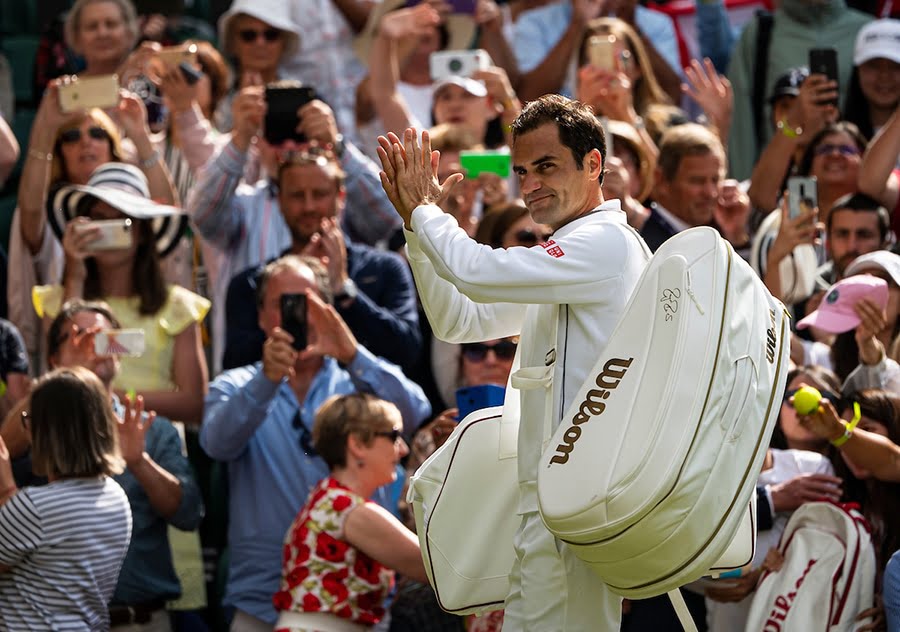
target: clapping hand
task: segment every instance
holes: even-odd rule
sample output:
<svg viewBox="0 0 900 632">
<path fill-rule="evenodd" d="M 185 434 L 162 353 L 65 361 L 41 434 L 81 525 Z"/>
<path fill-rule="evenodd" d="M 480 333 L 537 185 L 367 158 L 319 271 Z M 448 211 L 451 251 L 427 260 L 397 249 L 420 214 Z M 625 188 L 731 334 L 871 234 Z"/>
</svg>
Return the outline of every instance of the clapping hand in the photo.
<svg viewBox="0 0 900 632">
<path fill-rule="evenodd" d="M 146 434 L 156 417 L 156 411 L 149 411 L 145 416 L 143 397 L 139 395 L 135 398 L 128 394 L 124 401 L 125 410 L 119 421 L 118 429 L 119 447 L 123 458 L 128 468 L 133 468 L 143 457 L 145 450 L 145 440 Z"/>
<path fill-rule="evenodd" d="M 406 227 L 410 229 L 410 219 L 414 208 L 424 204 L 438 204 L 446 198 L 455 184 L 463 180 L 464 176 L 459 173 L 451 174 L 441 183 L 437 177 L 440 155 L 439 151 L 432 151 L 428 131 L 421 132 L 422 144 L 420 148 L 415 129 L 409 128 L 404 132 L 403 140 L 393 133 L 378 138 L 378 154 L 384 170 L 380 173 L 382 185 L 388 197 L 401 217 Z"/>
</svg>

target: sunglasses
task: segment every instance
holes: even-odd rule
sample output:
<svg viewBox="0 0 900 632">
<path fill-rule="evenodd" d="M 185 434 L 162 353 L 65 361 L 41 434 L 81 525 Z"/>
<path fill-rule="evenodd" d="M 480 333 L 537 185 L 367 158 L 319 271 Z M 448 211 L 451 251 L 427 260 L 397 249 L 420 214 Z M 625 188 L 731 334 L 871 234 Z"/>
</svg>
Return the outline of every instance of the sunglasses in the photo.
<svg viewBox="0 0 900 632">
<path fill-rule="evenodd" d="M 73 128 L 63 131 L 59 136 L 59 142 L 62 144 L 68 144 L 78 142 L 82 139 L 82 130 L 79 128 Z M 109 135 L 106 130 L 98 126 L 91 126 L 87 131 L 88 137 L 95 140 L 109 140 Z"/>
<path fill-rule="evenodd" d="M 462 345 L 462 353 L 465 358 L 472 362 L 483 362 L 487 356 L 488 351 L 493 350 L 498 360 L 513 360 L 517 347 L 517 343 L 509 341 L 503 341 L 493 345 L 489 345 L 482 343 L 466 343 Z"/>
<path fill-rule="evenodd" d="M 239 38 L 245 43 L 253 43 L 258 40 L 260 36 L 267 42 L 271 43 L 280 39 L 282 31 L 276 28 L 269 28 L 264 30 L 244 29 L 238 31 Z"/>
<path fill-rule="evenodd" d="M 823 398 L 831 402 L 835 409 L 840 410 L 842 403 L 842 398 L 832 392 L 819 389 Z M 783 403 L 789 403 L 790 398 L 794 396 L 798 391 L 800 389 L 791 389 L 785 391 Z"/>
<path fill-rule="evenodd" d="M 859 155 L 860 152 L 858 148 L 852 145 L 840 144 L 842 145 L 830 144 L 824 144 L 817 147 L 814 152 L 814 156 L 822 156 L 832 154 L 833 152 L 837 152 L 842 155 L 847 157 L 852 156 Z"/>
<path fill-rule="evenodd" d="M 529 229 L 522 229 L 515 234 L 514 237 L 517 241 L 524 245 L 533 246 L 547 241 L 552 234 L 553 233 L 543 233 L 537 234 L 533 231 Z"/>
<path fill-rule="evenodd" d="M 379 431 L 373 432 L 374 436 L 388 438 L 392 443 L 396 443 L 403 435 L 402 430 L 394 429 L 388 431 Z"/>
</svg>

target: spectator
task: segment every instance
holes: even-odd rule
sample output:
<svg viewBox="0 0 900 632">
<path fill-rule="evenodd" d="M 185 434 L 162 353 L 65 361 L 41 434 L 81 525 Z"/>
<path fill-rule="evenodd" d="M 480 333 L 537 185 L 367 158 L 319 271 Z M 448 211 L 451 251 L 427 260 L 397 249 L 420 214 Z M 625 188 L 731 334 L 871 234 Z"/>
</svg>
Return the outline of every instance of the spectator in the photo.
<svg viewBox="0 0 900 632">
<path fill-rule="evenodd" d="M 267 336 L 262 362 L 224 372 L 210 385 L 200 437 L 203 448 L 213 458 L 228 462 L 230 506 L 234 508 L 229 526 L 230 567 L 224 604 L 236 608 L 232 631 L 271 629 L 277 617 L 270 598 L 278 590 L 283 538 L 298 507 L 302 506 L 314 484 L 327 475 L 326 463 L 313 451 L 310 442 L 313 414 L 330 395 L 369 391 L 399 407 L 407 437 L 431 411 L 420 388 L 404 377 L 398 367 L 375 357 L 355 340 L 345 322 L 329 304 L 330 284 L 325 268 L 316 258 L 288 256 L 268 265 L 260 280 L 257 297 L 260 324 Z M 291 347 L 292 338 L 280 326 L 280 298 L 285 293 L 305 293 L 308 304 L 309 346 L 299 353 Z M 384 507 L 388 502 L 383 489 L 375 496 Z"/>
<path fill-rule="evenodd" d="M 690 227 L 712 224 L 716 217 L 720 182 L 724 175 L 726 161 L 723 147 L 714 133 L 702 126 L 695 124 L 686 124 L 669 129 L 662 137 L 660 155 L 656 170 L 656 181 L 650 213 L 640 232 L 653 252 L 668 238 Z M 731 226 L 719 226 L 724 238 L 740 243 L 744 242 L 741 233 L 746 234 L 746 217 L 731 218 Z"/>
<path fill-rule="evenodd" d="M 290 17 L 290 4 L 277 0 L 233 0 L 231 6 L 218 20 L 219 42 L 226 56 L 233 61 L 235 69 L 235 84 L 220 102 L 214 114 L 214 125 L 222 132 L 231 131 L 233 125 L 232 114 L 232 102 L 239 90 L 249 85 L 250 77 L 257 76 L 264 85 L 275 81 L 280 78 L 278 69 L 281 62 L 298 50 L 300 37 L 299 29 Z"/>
<path fill-rule="evenodd" d="M 634 0 L 623 0 L 606 4 L 585 0 L 565 0 L 521 13 L 515 25 L 515 51 L 522 77 L 519 92 L 522 99 L 531 100 L 545 93 L 559 92 L 572 93 L 573 86 L 567 79 L 569 64 L 578 51 L 584 33 L 591 21 L 605 14 L 615 16 L 629 28 L 629 46 L 634 54 L 635 44 L 638 40 L 647 56 L 638 60 L 645 76 L 652 74 L 659 80 L 670 100 L 680 100 L 680 73 L 681 67 L 674 25 L 670 17 L 645 7 Z"/>
<path fill-rule="evenodd" d="M 281 632 L 301 632 L 312 629 L 331 629 L 335 618 L 343 624 L 352 622 L 354 630 L 369 630 L 385 616 L 384 604 L 393 586 L 394 570 L 422 582 L 428 582 L 417 537 L 389 512 L 369 499 L 377 489 L 396 480 L 399 461 L 410 452 L 403 438 L 404 430 L 402 417 L 396 407 L 369 394 L 356 393 L 328 398 L 316 413 L 312 445 L 328 466 L 329 474 L 313 490 L 284 536 L 284 561 L 280 590 L 274 594 L 273 602 L 280 615 L 275 628 Z"/>
<path fill-rule="evenodd" d="M 819 219 L 827 221 L 827 216 L 839 197 L 856 192 L 859 166 L 867 143 L 853 123 L 843 121 L 825 126 L 820 132 L 811 138 L 798 168 L 798 175 L 813 176 L 817 181 L 818 199 L 819 207 L 827 214 Z"/>
<path fill-rule="evenodd" d="M 629 224 L 639 231 L 650 212 L 643 204 L 649 197 L 654 184 L 654 175 L 657 159 L 656 155 L 650 151 L 635 128 L 631 125 L 622 121 L 610 120 L 607 125 L 610 135 L 611 147 L 608 170 L 603 185 L 604 196 L 621 201 L 623 209 L 627 215 Z"/>
<path fill-rule="evenodd" d="M 879 205 L 877 201 L 861 193 L 840 197 L 832 207 L 826 223 L 826 240 L 830 260 L 818 271 L 821 279 L 830 285 L 844 277 L 847 266 L 861 255 L 880 250 L 889 248 L 893 241 L 893 236 L 890 229 L 890 218 L 886 209 Z"/>
<path fill-rule="evenodd" d="M 63 77 L 50 83 L 41 101 L 31 132 L 27 155 L 19 185 L 18 207 L 14 213 L 10 233 L 10 256 L 20 264 L 10 269 L 8 294 L 11 320 L 23 334 L 34 367 L 41 367 L 45 358 L 41 327 L 31 307 L 31 289 L 33 285 L 57 283 L 62 279 L 64 255 L 60 242 L 54 238 L 46 217 L 60 204 L 56 197 L 63 184 L 84 185 L 97 167 L 112 161 L 119 162 L 128 160 L 119 129 L 106 113 L 98 109 L 69 114 L 61 112 L 58 91 L 68 78 Z M 117 109 L 137 152 L 134 158 L 146 176 L 151 197 L 164 203 L 176 203 L 176 196 L 168 171 L 153 147 L 146 121 L 146 112 L 140 100 L 127 94 L 121 98 Z"/>
<path fill-rule="evenodd" d="M 280 199 L 284 194 L 277 189 L 278 153 L 297 146 L 288 141 L 283 147 L 272 147 L 261 136 L 263 113 L 266 106 L 262 86 L 250 86 L 241 90 L 234 103 L 235 127 L 230 140 L 213 158 L 199 177 L 187 207 L 203 239 L 222 256 L 218 272 L 213 281 L 213 301 L 217 307 L 213 319 L 214 366 L 219 366 L 224 348 L 226 295 L 229 282 L 237 273 L 259 265 L 280 254 L 291 245 L 291 233 L 280 210 Z M 330 108 L 318 99 L 301 108 L 301 131 L 321 149 L 332 148 L 345 176 L 345 212 L 342 217 L 342 228 L 351 240 L 372 244 L 389 236 L 399 225 L 381 188 L 377 167 L 350 142 L 342 139 Z M 262 167 L 270 180 L 240 183 L 250 156 L 249 151 L 255 137 L 260 152 Z M 249 221 L 260 217 L 263 221 Z"/>
<path fill-rule="evenodd" d="M 49 373 L 38 382 L 20 419 L 33 444 L 33 468 L 50 479 L 48 486 L 18 488 L 13 480 L 6 444 L 0 439 L 0 591 L 0 626 L 7 630 L 71 629 L 109 629 L 108 606 L 132 533 L 132 519 L 127 495 L 112 476 L 122 472 L 116 419 L 102 382 L 86 368 L 68 368 Z M 133 423 L 138 410 L 127 408 L 126 423 Z"/>
<path fill-rule="evenodd" d="M 405 263 L 399 256 L 350 241 L 341 228 L 344 199 L 344 174 L 333 153 L 319 151 L 289 152 L 278 171 L 279 206 L 292 242 L 282 254 L 304 254 L 319 257 L 328 268 L 331 294 L 337 311 L 360 343 L 373 353 L 409 370 L 418 359 L 421 343 L 412 277 Z M 265 335 L 260 327 L 253 300 L 254 291 L 263 268 L 255 266 L 236 275 L 229 285 L 225 308 L 227 321 L 226 344 L 223 366 L 227 369 L 254 363 L 261 359 Z"/>
<path fill-rule="evenodd" d="M 139 32 L 136 12 L 132 0 L 76 0 L 66 17 L 64 25 L 65 41 L 69 48 L 84 59 L 85 67 L 82 75 L 97 75 L 117 73 L 138 40 Z"/>
<path fill-rule="evenodd" d="M 65 301 L 74 298 L 107 301 L 124 327 L 144 329 L 147 349 L 142 356 L 122 358 L 122 372 L 114 382 L 120 396 L 128 389 L 140 389 L 148 408 L 170 418 L 190 423 L 199 423 L 208 378 L 205 357 L 202 352 L 198 324 L 209 309 L 208 301 L 179 286 L 164 284 L 159 261 L 169 253 L 184 229 L 185 219 L 177 208 L 155 204 L 150 200 L 146 179 L 136 167 L 119 163 L 108 163 L 98 168 L 84 187 L 67 186 L 61 189 L 50 222 L 66 253 L 66 266 L 62 285 L 37 286 L 34 290 L 35 309 L 41 316 L 56 317 Z M 92 220 L 131 218 L 132 245 L 128 248 L 92 250 L 91 245 L 100 235 Z"/>
<path fill-rule="evenodd" d="M 871 22 L 861 29 L 857 36 L 853 61 L 854 67 L 850 78 L 847 97 L 844 108 L 844 118 L 856 124 L 863 136 L 870 139 L 883 127 L 900 103 L 900 28 L 900 20 L 884 19 Z"/>
<path fill-rule="evenodd" d="M 28 395 L 31 385 L 28 356 L 22 336 L 13 324 L 4 319 L 0 318 L 0 419 L 4 419 L 11 409 Z"/>
<path fill-rule="evenodd" d="M 119 359 L 115 356 L 101 356 L 96 353 L 94 339 L 100 331 L 120 328 L 120 324 L 104 304 L 73 301 L 66 304 L 50 325 L 48 333 L 49 363 L 51 368 L 84 367 L 99 377 L 116 412 L 124 421 L 118 426 L 120 447 L 126 468 L 116 479 L 128 496 L 133 522 L 133 535 L 109 608 L 111 629 L 126 632 L 170 630 L 165 602 L 177 599 L 182 591 L 173 563 L 167 531 L 168 524 L 185 531 L 196 529 L 204 513 L 200 492 L 189 464 L 182 451 L 182 442 L 178 431 L 169 421 L 152 412 L 141 420 L 128 415 L 132 406 L 139 412 L 143 406 L 143 397 L 125 398 L 125 407 L 113 392 L 112 385 L 119 372 Z"/>
</svg>

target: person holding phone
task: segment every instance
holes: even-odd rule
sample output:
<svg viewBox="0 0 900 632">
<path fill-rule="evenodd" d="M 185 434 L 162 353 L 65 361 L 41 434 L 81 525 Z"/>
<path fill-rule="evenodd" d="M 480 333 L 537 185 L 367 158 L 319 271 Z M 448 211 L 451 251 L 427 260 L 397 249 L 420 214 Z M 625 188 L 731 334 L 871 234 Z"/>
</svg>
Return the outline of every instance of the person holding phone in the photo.
<svg viewBox="0 0 900 632">
<path fill-rule="evenodd" d="M 843 110 L 845 120 L 855 123 L 864 136 L 871 139 L 884 126 L 900 104 L 900 50 L 897 44 L 900 39 L 900 20 L 887 18 L 871 22 L 861 29 L 857 37 L 853 60 L 853 69 L 849 82 L 848 94 Z"/>
<path fill-rule="evenodd" d="M 258 282 L 256 300 L 259 323 L 266 335 L 261 361 L 223 372 L 212 383 L 206 400 L 200 436 L 201 445 L 211 457 L 228 463 L 230 506 L 242 508 L 231 515 L 228 534 L 231 562 L 224 604 L 237 608 L 231 631 L 271 629 L 278 616 L 271 599 L 278 590 L 285 532 L 315 484 L 328 475 L 327 465 L 311 444 L 314 413 L 330 396 L 365 391 L 394 404 L 400 411 L 404 435 L 408 436 L 431 411 L 422 389 L 404 376 L 398 366 L 377 357 L 357 341 L 347 324 L 330 303 L 331 292 L 327 271 L 317 258 L 288 255 L 267 265 Z M 308 346 L 297 351 L 294 339 L 282 326 L 282 295 L 305 294 L 307 308 Z M 391 511 L 387 493 L 382 487 L 373 498 Z"/>
<path fill-rule="evenodd" d="M 512 163 L 525 202 L 536 222 L 549 224 L 555 233 L 543 247 L 494 250 L 465 237 L 454 218 L 435 205 L 463 175 L 455 174 L 438 182 L 439 154 L 432 153 L 428 133 L 423 133 L 421 147 L 415 130 L 379 138 L 383 185 L 404 223 L 408 258 L 436 336 L 450 342 L 462 343 L 520 335 L 520 366 L 548 375 L 547 386 L 521 392 L 522 417 L 519 428 L 519 468 L 521 525 L 515 540 L 516 560 L 511 570 L 504 625 L 511 629 L 561 629 L 619 630 L 622 603 L 587 566 L 558 543 L 544 525 L 537 510 L 536 479 L 545 425 L 555 426 L 559 419 L 544 420 L 548 400 L 555 411 L 569 408 L 570 383 L 579 383 L 605 344 L 650 256 L 645 243 L 626 227 L 626 218 L 617 200 L 604 201 L 600 190 L 606 150 L 602 129 L 589 107 L 557 95 L 548 95 L 527 104 L 513 125 Z"/>
</svg>

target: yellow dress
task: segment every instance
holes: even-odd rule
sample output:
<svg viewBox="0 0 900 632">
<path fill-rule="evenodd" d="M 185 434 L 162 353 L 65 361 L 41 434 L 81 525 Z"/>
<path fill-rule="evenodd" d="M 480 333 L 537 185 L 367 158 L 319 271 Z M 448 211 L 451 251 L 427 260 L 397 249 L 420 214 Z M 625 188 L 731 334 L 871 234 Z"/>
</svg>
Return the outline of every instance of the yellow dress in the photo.
<svg viewBox="0 0 900 632">
<path fill-rule="evenodd" d="M 172 364 L 175 337 L 192 324 L 201 322 L 210 309 L 210 301 L 178 285 L 169 285 L 166 303 L 157 313 L 148 315 L 139 313 L 140 297 L 108 297 L 103 299 L 124 329 L 143 329 L 145 338 L 145 351 L 140 357 L 121 357 L 120 370 L 113 384 L 114 388 L 124 390 L 132 388 L 138 391 L 175 391 L 176 386 L 172 378 Z M 199 609 L 206 606 L 206 593 L 198 532 L 184 532 L 170 526 L 168 530 L 174 565 L 182 587 L 182 597 L 169 605 L 170 609 L 181 610 Z M 64 288 L 60 285 L 33 286 L 32 299 L 35 310 L 40 317 L 54 318 L 61 310 Z M 179 431 L 183 433 L 183 425 L 173 420 Z"/>
</svg>

